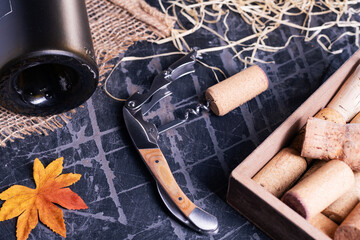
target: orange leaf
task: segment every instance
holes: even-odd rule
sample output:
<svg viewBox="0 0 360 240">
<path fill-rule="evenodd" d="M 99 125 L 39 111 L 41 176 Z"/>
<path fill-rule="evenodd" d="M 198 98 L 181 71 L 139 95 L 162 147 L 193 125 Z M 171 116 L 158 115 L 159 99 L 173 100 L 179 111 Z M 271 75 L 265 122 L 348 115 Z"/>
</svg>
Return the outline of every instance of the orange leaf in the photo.
<svg viewBox="0 0 360 240">
<path fill-rule="evenodd" d="M 86 204 L 84 202 L 78 195 L 68 188 L 63 188 L 65 189 L 60 189 L 56 191 L 53 191 L 50 195 L 46 196 L 48 200 L 52 202 L 60 205 L 65 208 L 73 210 L 87 209 L 88 208 Z"/>
<path fill-rule="evenodd" d="M 7 200 L 14 197 L 25 194 L 29 194 L 33 192 L 34 192 L 34 190 L 24 186 L 19 185 L 16 185 L 12 186 L 0 194 L 0 199 L 3 200 Z"/>
<path fill-rule="evenodd" d="M 59 158 L 50 163 L 45 169 L 46 174 L 48 178 L 54 178 L 61 174 L 63 169 L 63 157 Z"/>
<path fill-rule="evenodd" d="M 58 188 L 61 188 L 69 186 L 80 180 L 81 176 L 81 174 L 76 174 L 71 173 L 67 174 L 63 174 L 54 179 L 57 184 L 58 184 Z"/>
<path fill-rule="evenodd" d="M 52 230 L 60 235 L 64 237 L 66 237 L 66 230 L 64 221 L 63 217 L 63 213 L 61 209 L 57 207 L 53 204 L 49 202 L 45 199 L 41 197 L 39 197 L 36 202 L 36 208 L 38 209 L 40 221 L 50 228 Z"/>
<path fill-rule="evenodd" d="M 39 159 L 35 159 L 33 175 L 36 185 L 36 189 L 32 189 L 21 185 L 15 185 L 9 188 L 0 194 L 0 199 L 6 200 L 0 210 L 0 221 L 7 220 L 19 216 L 17 223 L 17 230 L 16 235 L 18 240 L 23 240 L 27 239 L 32 229 L 35 228 L 39 220 L 55 232 L 66 238 L 66 230 L 62 210 L 54 204 L 57 204 L 72 210 L 86 209 L 87 207 L 83 200 L 75 193 L 66 187 L 75 183 L 81 178 L 81 174 L 61 174 L 63 169 L 63 157 L 55 160 L 45 168 Z"/>
<path fill-rule="evenodd" d="M 26 194 L 24 195 L 20 195 L 16 197 L 14 197 L 10 199 L 5 202 L 0 210 L 0 221 L 2 221 L 10 219 L 20 215 L 23 212 L 28 208 L 28 206 L 32 204 L 34 200 L 34 194 Z"/>
<path fill-rule="evenodd" d="M 61 174 L 61 173 L 63 169 L 62 163 L 63 165 L 63 159 L 62 157 L 57 159 L 52 162 L 45 168 L 43 177 L 42 175 L 41 177 L 40 184 L 41 185 L 36 187 L 39 188 L 41 188 L 45 186 L 43 185 L 48 185 L 49 179 L 50 181 L 50 182 L 54 180 L 54 178 Z M 35 167 L 35 163 L 34 165 L 34 179 L 39 178 L 40 180 L 40 176 L 37 176 L 38 172 L 39 173 Z"/>
<path fill-rule="evenodd" d="M 37 157 L 34 162 L 33 174 L 34 180 L 36 184 L 37 188 L 41 183 L 40 183 L 42 179 L 45 175 L 45 169 L 43 165 Z"/>
<path fill-rule="evenodd" d="M 20 215 L 17 222 L 17 234 L 16 232 L 17 238 L 19 240 L 23 240 L 27 239 L 28 235 L 30 234 L 31 230 L 35 228 L 38 222 L 38 213 L 36 208 L 30 208 Z"/>
</svg>

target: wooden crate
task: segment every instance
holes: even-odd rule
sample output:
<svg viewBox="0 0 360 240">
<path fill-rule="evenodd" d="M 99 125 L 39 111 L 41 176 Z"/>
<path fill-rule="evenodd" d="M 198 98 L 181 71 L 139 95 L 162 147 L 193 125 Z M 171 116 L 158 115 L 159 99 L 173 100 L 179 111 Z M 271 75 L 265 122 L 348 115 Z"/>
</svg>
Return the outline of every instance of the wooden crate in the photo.
<svg viewBox="0 0 360 240">
<path fill-rule="evenodd" d="M 258 184 L 251 179 L 270 160 L 271 160 L 276 153 L 289 144 L 296 134 L 305 124 L 308 118 L 315 115 L 318 111 L 325 107 L 345 80 L 350 76 L 360 62 L 360 50 L 359 50 L 347 61 L 315 92 L 255 150 L 240 164 L 233 170 L 229 179 L 229 183 L 227 197 L 227 202 L 234 208 L 250 221 L 257 226 L 274 239 L 298 240 L 311 239 L 325 239 L 329 240 L 330 238 L 312 225 L 290 208 Z"/>
</svg>

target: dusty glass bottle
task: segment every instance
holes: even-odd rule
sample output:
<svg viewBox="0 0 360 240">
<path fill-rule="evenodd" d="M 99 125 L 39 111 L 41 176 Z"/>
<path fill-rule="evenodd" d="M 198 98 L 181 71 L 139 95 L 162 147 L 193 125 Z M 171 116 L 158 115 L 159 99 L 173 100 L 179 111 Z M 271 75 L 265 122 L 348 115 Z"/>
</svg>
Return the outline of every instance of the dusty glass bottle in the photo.
<svg viewBox="0 0 360 240">
<path fill-rule="evenodd" d="M 60 113 L 75 108 L 87 100 L 95 90 L 98 83 L 98 71 L 96 63 L 85 3 L 84 0 L 0 0 L 0 104 L 5 108 L 16 113 L 43 116 Z"/>
</svg>

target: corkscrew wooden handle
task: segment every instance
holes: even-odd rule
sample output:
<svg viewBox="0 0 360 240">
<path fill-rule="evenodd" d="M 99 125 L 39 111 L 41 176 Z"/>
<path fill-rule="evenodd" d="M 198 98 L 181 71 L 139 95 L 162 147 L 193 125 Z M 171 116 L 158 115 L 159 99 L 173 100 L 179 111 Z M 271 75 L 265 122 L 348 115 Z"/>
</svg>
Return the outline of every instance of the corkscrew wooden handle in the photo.
<svg viewBox="0 0 360 240">
<path fill-rule="evenodd" d="M 138 149 L 141 155 L 153 175 L 179 209 L 185 216 L 189 217 L 190 213 L 197 207 L 183 192 L 180 188 L 172 174 L 172 173 L 166 160 L 160 149 Z"/>
</svg>

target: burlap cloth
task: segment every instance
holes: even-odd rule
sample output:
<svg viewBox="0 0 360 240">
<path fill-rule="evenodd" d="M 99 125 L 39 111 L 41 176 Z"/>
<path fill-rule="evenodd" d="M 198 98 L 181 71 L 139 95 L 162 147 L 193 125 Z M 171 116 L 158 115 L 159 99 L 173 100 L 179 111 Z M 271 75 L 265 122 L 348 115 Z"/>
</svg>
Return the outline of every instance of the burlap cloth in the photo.
<svg viewBox="0 0 360 240">
<path fill-rule="evenodd" d="M 154 39 L 164 37 L 169 35 L 173 24 L 172 20 L 167 18 L 156 9 L 150 6 L 143 0 L 86 0 L 88 11 L 89 19 L 93 37 L 95 51 L 100 72 L 100 80 L 102 80 L 108 72 L 112 69 L 113 65 L 109 63 L 110 60 L 117 57 L 136 41 Z M 47 117 L 26 117 L 12 113 L 0 107 L 0 146 L 5 146 L 7 141 L 14 141 L 14 139 L 24 139 L 25 136 L 35 133 L 43 134 L 47 135 L 49 132 L 61 127 L 67 123 L 74 111 L 58 115 Z"/>
</svg>

